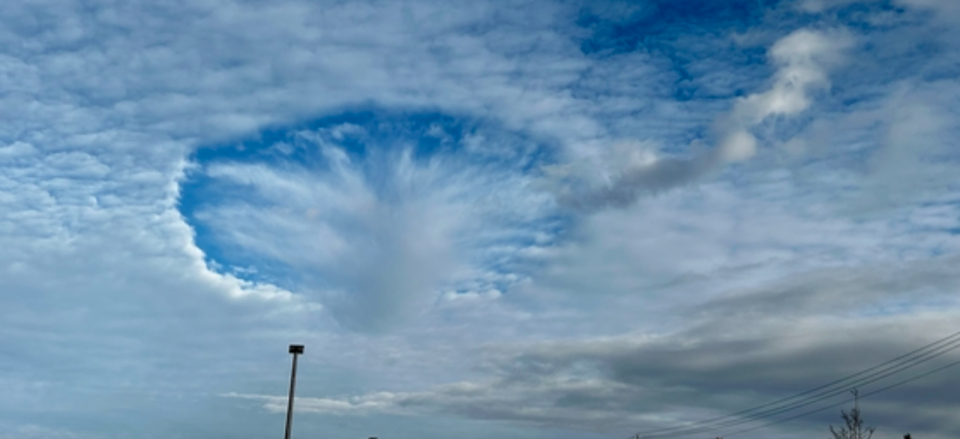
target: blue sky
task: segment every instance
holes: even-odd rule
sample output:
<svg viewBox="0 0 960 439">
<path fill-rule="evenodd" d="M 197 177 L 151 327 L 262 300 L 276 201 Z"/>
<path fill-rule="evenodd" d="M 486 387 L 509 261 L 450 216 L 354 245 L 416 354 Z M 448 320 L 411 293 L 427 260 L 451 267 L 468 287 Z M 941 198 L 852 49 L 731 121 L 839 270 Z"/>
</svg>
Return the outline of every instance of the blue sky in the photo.
<svg viewBox="0 0 960 439">
<path fill-rule="evenodd" d="M 45 0 L 12 2 L 0 15 L 0 390 L 0 439 L 267 437 L 283 430 L 290 343 L 303 343 L 294 435 L 341 438 L 621 438 L 762 404 L 871 366 L 959 329 L 960 152 L 960 2 L 942 0 L 386 2 L 240 1 L 142 2 Z M 951 438 L 960 434 L 954 369 L 863 400 L 864 413 L 883 437 Z M 841 421 L 837 409 L 736 437 L 810 437 Z M 911 373 L 918 374 L 958 359 L 951 353 Z"/>
</svg>

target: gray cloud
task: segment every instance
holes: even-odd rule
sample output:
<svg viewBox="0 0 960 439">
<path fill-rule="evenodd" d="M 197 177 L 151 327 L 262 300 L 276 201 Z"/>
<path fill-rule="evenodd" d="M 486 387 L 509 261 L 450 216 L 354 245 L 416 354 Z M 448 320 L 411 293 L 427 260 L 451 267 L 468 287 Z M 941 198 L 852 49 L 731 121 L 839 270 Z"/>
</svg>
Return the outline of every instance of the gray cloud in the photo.
<svg viewBox="0 0 960 439">
<path fill-rule="evenodd" d="M 419 391 L 384 391 L 349 397 L 303 398 L 298 402 L 305 412 L 343 416 L 388 413 L 410 416 L 440 414 L 541 426 L 558 426 L 627 436 L 633 431 L 651 430 L 719 416 L 791 395 L 873 366 L 955 331 L 957 277 L 952 273 L 958 258 L 952 258 L 876 267 L 818 271 L 783 279 L 780 286 L 730 293 L 678 312 L 689 321 L 685 328 L 676 331 L 487 345 L 479 367 L 487 379 L 453 383 Z M 946 414 L 959 407 L 949 390 L 954 375 L 947 371 L 868 398 L 862 402 L 869 420 L 886 436 L 909 431 L 925 437 L 945 438 L 960 432 L 960 424 Z M 838 422 L 838 408 L 745 437 L 761 437 L 773 431 L 788 438 L 825 432 L 827 424 Z M 960 359 L 957 351 L 910 370 L 859 388 L 865 394 Z M 283 412 L 283 396 L 231 394 L 227 397 L 257 400 L 269 411 Z M 844 401 L 842 394 L 790 414 L 795 414 Z M 744 422 L 727 428 L 726 432 L 758 425 Z"/>
<path fill-rule="evenodd" d="M 308 413 L 351 415 L 381 413 L 416 415 L 445 413 L 474 419 L 502 421 L 541 426 L 554 426 L 626 436 L 635 431 L 652 430 L 715 417 L 803 391 L 888 359 L 914 348 L 917 332 L 907 338 L 888 331 L 865 337 L 864 328 L 848 330 L 848 337 L 837 338 L 835 333 L 807 332 L 798 337 L 788 331 L 752 339 L 725 339 L 676 336 L 651 339 L 596 339 L 522 347 L 523 354 L 505 355 L 497 360 L 502 375 L 494 380 L 451 384 L 421 392 L 379 392 L 346 399 L 328 398 L 302 398 L 298 403 Z M 944 407 L 958 408 L 946 387 L 951 381 L 949 371 L 910 384 L 902 390 L 874 396 L 862 401 L 869 419 L 887 435 L 908 431 L 927 437 L 948 438 L 960 429 Z M 839 408 L 764 432 L 793 437 L 825 431 L 827 425 L 836 422 Z M 860 388 L 865 393 L 958 359 L 955 354 L 913 371 Z M 283 412 L 283 396 L 227 395 L 261 401 L 267 410 Z M 842 394 L 790 414 L 795 414 L 843 401 L 847 395 Z M 754 423 L 738 423 L 718 432 L 738 430 L 758 425 Z M 939 328 L 947 328 L 952 317 L 939 315 Z M 885 323 L 904 325 L 904 320 L 891 320 Z M 912 326 L 926 336 L 927 328 Z M 683 416 L 675 411 L 682 406 Z"/>
</svg>

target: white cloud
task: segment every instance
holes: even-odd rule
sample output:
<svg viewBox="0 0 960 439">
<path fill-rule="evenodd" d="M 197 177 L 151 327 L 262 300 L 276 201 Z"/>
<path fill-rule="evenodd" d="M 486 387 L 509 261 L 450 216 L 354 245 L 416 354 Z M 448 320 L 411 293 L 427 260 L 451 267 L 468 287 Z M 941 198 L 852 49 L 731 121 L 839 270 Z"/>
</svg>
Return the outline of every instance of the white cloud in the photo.
<svg viewBox="0 0 960 439">
<path fill-rule="evenodd" d="M 645 193 L 656 193 L 690 183 L 727 164 L 744 161 L 754 156 L 758 148 L 758 141 L 751 130 L 770 118 L 792 116 L 810 108 L 810 96 L 815 89 L 828 87 L 827 69 L 841 60 L 843 51 L 851 45 L 850 36 L 840 31 L 815 31 L 804 29 L 794 32 L 778 41 L 770 49 L 768 55 L 778 69 L 772 85 L 768 91 L 753 94 L 737 100 L 730 111 L 717 117 L 712 128 L 718 141 L 713 150 L 701 152 L 694 149 L 692 158 L 678 158 L 654 154 L 655 146 L 641 143 L 623 143 L 590 157 L 584 162 L 560 168 L 547 168 L 548 178 L 558 180 L 549 184 L 562 202 L 576 208 L 590 210 L 610 206 L 622 207 L 631 204 Z"/>
<path fill-rule="evenodd" d="M 771 47 L 774 74 L 767 87 L 723 70 L 724 63 L 704 62 L 691 69 L 718 98 L 678 102 L 669 97 L 673 79 L 657 50 L 606 57 L 582 54 L 576 4 L 541 2 L 378 3 L 246 2 L 220 0 L 163 3 L 58 0 L 11 3 L 0 20 L 0 171 L 0 354 L 2 361 L 0 437 L 159 437 L 264 436 L 280 421 L 276 397 L 253 397 L 275 412 L 235 405 L 245 400 L 211 395 L 276 395 L 286 389 L 288 341 L 308 343 L 301 383 L 304 407 L 318 414 L 413 413 L 421 424 L 440 418 L 489 420 L 571 429 L 623 420 L 656 423 L 705 410 L 685 398 L 641 399 L 629 382 L 590 365 L 631 365 L 636 358 L 617 357 L 667 329 L 692 346 L 716 345 L 726 355 L 744 348 L 723 337 L 753 339 L 697 309 L 764 314 L 753 329 L 785 335 L 792 316 L 829 334 L 849 323 L 837 310 L 859 297 L 865 306 L 851 312 L 866 328 L 913 323 L 910 334 L 934 331 L 955 318 L 955 305 L 941 288 L 954 285 L 949 256 L 958 253 L 950 163 L 956 83 L 945 73 L 956 54 L 948 43 L 936 59 L 912 49 L 949 21 L 952 2 L 914 4 L 939 10 L 934 26 L 918 19 L 873 59 L 841 74 L 836 110 L 817 107 L 830 83 L 838 83 L 830 53 L 845 44 L 834 34 L 800 30 Z M 256 253 L 253 269 L 272 258 L 293 267 L 311 282 L 286 288 L 213 270 L 179 210 L 188 158 L 200 145 L 229 144 L 263 130 L 370 106 L 403 115 L 431 111 L 496 127 L 469 133 L 464 155 L 510 165 L 482 167 L 456 154 L 429 163 L 410 160 L 387 144 L 384 156 L 359 164 L 333 145 L 326 150 L 333 172 L 221 162 L 205 170 L 248 191 L 204 211 L 231 251 Z M 571 188 L 573 197 L 600 194 L 627 207 L 574 217 L 569 226 L 549 214 L 550 199 L 534 188 L 524 170 L 555 160 L 574 165 L 552 169 L 587 186 Z M 768 139 L 759 132 L 808 110 L 814 122 L 794 142 L 801 154 L 780 164 L 763 157 L 725 174 L 720 164 L 747 160 Z M 821 377 L 803 346 L 757 344 L 742 357 L 762 365 L 768 348 L 796 360 L 790 372 L 808 384 Z M 893 204 L 863 220 L 841 209 L 852 187 L 872 190 Z M 674 138 L 698 137 L 716 114 L 728 114 L 711 152 L 676 154 Z M 359 326 L 369 317 L 407 316 L 410 321 L 376 336 L 341 331 L 326 312 Z M 713 351 L 685 350 L 686 363 L 727 371 L 743 366 L 733 357 L 711 364 Z M 715 170 L 718 180 L 632 205 L 640 192 L 681 186 Z M 663 367 L 649 375 L 683 383 L 692 369 Z M 649 416 L 634 409 L 667 401 L 676 411 Z M 950 402 L 920 413 L 951 429 L 950 419 L 937 416 Z M 357 133 L 357 126 L 343 125 L 329 134 L 338 142 Z M 510 381 L 541 367 L 548 372 L 541 381 Z M 690 383 L 706 396 L 722 381 Z M 905 92 L 891 91 L 889 75 L 900 74 Z M 853 343 L 882 335 L 865 330 L 849 336 Z M 364 434 L 331 423 L 324 433 Z M 497 436 L 488 422 L 475 430 L 477 437 Z M 408 436 L 428 437 L 418 425 L 406 426 Z M 744 88 L 745 99 L 726 99 L 735 88 Z M 337 293 L 367 291 L 337 302 Z M 867 295 L 863 285 L 890 288 Z M 495 351 L 508 341 L 521 347 Z"/>
<path fill-rule="evenodd" d="M 300 287 L 317 295 L 343 325 L 354 330 L 383 332 L 420 314 L 439 297 L 444 286 L 458 288 L 465 282 L 477 281 L 476 273 L 500 250 L 507 240 L 533 233 L 523 229 L 543 215 L 550 199 L 538 194 L 524 194 L 528 178 L 490 165 L 474 165 L 461 158 L 437 156 L 423 163 L 414 159 L 410 150 L 390 150 L 380 145 L 368 144 L 368 155 L 361 164 L 352 159 L 339 147 L 307 134 L 300 134 L 311 140 L 300 148 L 319 148 L 330 163 L 330 171 L 321 173 L 307 167 L 280 171 L 264 165 L 214 164 L 205 172 L 213 178 L 243 185 L 257 201 L 233 202 L 199 212 L 197 217 L 217 231 L 223 241 L 250 252 L 278 260 L 304 274 Z"/>
<path fill-rule="evenodd" d="M 849 36 L 841 32 L 834 31 L 829 33 L 806 30 L 798 30 L 778 41 L 769 51 L 770 58 L 779 66 L 774 83 L 770 90 L 741 99 L 736 103 L 731 115 L 729 121 L 747 126 L 755 125 L 772 116 L 788 116 L 793 115 L 810 108 L 810 89 L 830 85 L 824 69 L 832 64 L 836 64 L 843 50 L 850 45 Z"/>
</svg>

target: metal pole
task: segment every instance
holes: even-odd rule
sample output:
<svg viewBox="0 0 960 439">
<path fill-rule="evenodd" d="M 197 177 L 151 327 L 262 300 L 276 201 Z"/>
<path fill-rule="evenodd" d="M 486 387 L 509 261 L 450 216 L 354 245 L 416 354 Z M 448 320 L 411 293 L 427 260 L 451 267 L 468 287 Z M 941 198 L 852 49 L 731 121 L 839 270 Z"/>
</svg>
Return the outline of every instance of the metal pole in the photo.
<svg viewBox="0 0 960 439">
<path fill-rule="evenodd" d="M 290 386 L 288 404 L 284 439 L 290 439 L 292 419 L 294 399 L 298 355 L 303 353 L 303 345 L 290 345 L 289 351 L 293 356 L 291 379 Z"/>
</svg>

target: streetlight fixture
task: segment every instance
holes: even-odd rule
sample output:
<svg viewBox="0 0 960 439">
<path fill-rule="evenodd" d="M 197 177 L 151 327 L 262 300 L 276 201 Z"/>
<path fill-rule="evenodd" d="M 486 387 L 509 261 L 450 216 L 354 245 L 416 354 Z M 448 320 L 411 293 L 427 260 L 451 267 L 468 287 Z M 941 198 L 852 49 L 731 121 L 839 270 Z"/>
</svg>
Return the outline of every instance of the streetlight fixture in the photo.
<svg viewBox="0 0 960 439">
<path fill-rule="evenodd" d="M 289 353 L 293 355 L 292 369 L 288 403 L 285 432 L 284 439 L 290 439 L 292 419 L 294 399 L 298 355 L 304 352 L 304 345 L 289 345 Z"/>
</svg>

